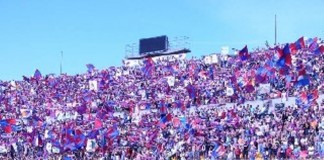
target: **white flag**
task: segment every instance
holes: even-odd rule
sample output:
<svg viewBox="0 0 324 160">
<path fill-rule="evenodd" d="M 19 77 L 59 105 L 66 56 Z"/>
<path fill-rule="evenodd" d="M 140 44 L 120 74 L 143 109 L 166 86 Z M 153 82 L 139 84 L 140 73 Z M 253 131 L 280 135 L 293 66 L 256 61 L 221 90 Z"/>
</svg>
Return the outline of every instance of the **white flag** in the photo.
<svg viewBox="0 0 324 160">
<path fill-rule="evenodd" d="M 92 90 L 97 91 L 98 89 L 98 84 L 96 80 L 90 80 L 89 83 L 89 89 Z"/>
<path fill-rule="evenodd" d="M 227 97 L 228 96 L 232 96 L 234 93 L 234 92 L 233 88 L 227 87 L 226 92 Z"/>
<path fill-rule="evenodd" d="M 171 76 L 167 77 L 167 81 L 170 87 L 173 87 L 175 82 L 175 78 L 176 77 Z"/>
<path fill-rule="evenodd" d="M 141 95 L 142 100 L 146 99 L 146 91 L 144 90 L 139 90 L 139 94 Z"/>
</svg>

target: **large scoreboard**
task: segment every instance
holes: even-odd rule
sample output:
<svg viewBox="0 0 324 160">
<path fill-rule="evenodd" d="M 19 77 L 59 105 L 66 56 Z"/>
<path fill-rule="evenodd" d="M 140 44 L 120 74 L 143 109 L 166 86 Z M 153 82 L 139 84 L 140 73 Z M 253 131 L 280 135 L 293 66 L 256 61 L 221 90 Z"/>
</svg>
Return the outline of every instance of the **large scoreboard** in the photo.
<svg viewBox="0 0 324 160">
<path fill-rule="evenodd" d="M 139 54 L 142 55 L 143 55 L 154 52 L 163 52 L 168 50 L 169 43 L 168 41 L 168 37 L 164 35 L 165 36 L 161 36 L 149 38 L 140 39 L 139 42 Z"/>
</svg>

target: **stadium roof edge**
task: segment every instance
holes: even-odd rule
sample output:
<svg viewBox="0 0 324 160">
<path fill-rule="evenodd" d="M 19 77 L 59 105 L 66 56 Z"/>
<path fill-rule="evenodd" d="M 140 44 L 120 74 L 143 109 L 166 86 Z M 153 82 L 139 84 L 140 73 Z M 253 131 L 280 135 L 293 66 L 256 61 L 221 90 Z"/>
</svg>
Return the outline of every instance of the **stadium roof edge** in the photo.
<svg viewBox="0 0 324 160">
<path fill-rule="evenodd" d="M 185 53 L 186 54 L 191 52 L 191 50 L 186 48 L 182 49 L 173 51 L 164 52 L 160 53 L 155 53 L 143 55 L 138 56 L 126 57 L 126 59 L 131 60 L 135 60 L 142 59 L 150 57 L 154 57 L 163 56 L 172 55 L 181 54 Z"/>
</svg>

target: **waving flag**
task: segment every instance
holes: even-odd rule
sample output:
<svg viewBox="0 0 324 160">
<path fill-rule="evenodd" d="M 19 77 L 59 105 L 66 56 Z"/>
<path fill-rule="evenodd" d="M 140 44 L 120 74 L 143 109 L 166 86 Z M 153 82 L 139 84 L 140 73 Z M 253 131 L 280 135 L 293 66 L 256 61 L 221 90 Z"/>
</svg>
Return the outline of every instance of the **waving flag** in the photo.
<svg viewBox="0 0 324 160">
<path fill-rule="evenodd" d="M 165 66 L 164 70 L 165 72 L 169 72 L 173 74 L 175 73 L 174 68 L 173 69 L 172 65 L 168 64 L 169 65 Z"/>
<path fill-rule="evenodd" d="M 112 126 L 114 127 L 109 128 L 107 132 L 107 136 L 111 139 L 115 139 L 118 135 L 119 137 L 119 132 L 116 125 Z"/>
<path fill-rule="evenodd" d="M 301 92 L 300 95 L 297 96 L 298 101 L 301 103 L 307 104 L 306 103 L 308 102 L 307 93 L 305 92 Z"/>
<path fill-rule="evenodd" d="M 324 46 L 322 45 L 323 46 L 319 46 L 314 52 L 314 54 L 323 54 L 324 52 Z"/>
<path fill-rule="evenodd" d="M 196 65 L 193 63 L 191 63 L 188 68 L 189 72 L 188 70 L 190 76 L 193 77 L 195 75 L 196 69 Z"/>
<path fill-rule="evenodd" d="M 276 53 L 275 56 L 278 60 L 279 59 L 284 56 L 283 51 L 279 46 L 276 46 L 275 49 L 276 52 L 274 53 Z"/>
<path fill-rule="evenodd" d="M 306 75 L 300 75 L 299 77 L 298 75 L 297 85 L 300 86 L 305 86 L 310 84 L 309 77 Z"/>
<path fill-rule="evenodd" d="M 178 117 L 174 117 L 172 121 L 174 127 L 179 127 L 180 125 L 180 119 Z"/>
<path fill-rule="evenodd" d="M 280 67 L 284 67 L 285 65 L 290 66 L 292 65 L 292 61 L 290 49 L 289 44 L 286 44 L 284 48 L 283 47 L 282 51 L 278 51 L 277 49 L 279 56 L 279 60 L 277 61 L 277 65 Z"/>
<path fill-rule="evenodd" d="M 309 45 L 309 47 L 312 43 L 316 42 L 317 44 L 318 38 L 319 37 L 315 37 L 313 38 L 309 38 L 305 41 L 306 45 Z"/>
<path fill-rule="evenodd" d="M 318 38 L 316 37 L 312 39 L 309 41 L 309 49 L 312 53 L 313 52 L 318 48 L 318 42 L 317 44 Z"/>
<path fill-rule="evenodd" d="M 101 129 L 103 125 L 101 120 L 100 119 L 96 119 L 94 123 L 94 128 L 98 130 L 99 129 Z"/>
<path fill-rule="evenodd" d="M 12 133 L 13 131 L 12 126 L 8 125 L 9 126 L 5 126 L 3 129 L 5 133 Z"/>
<path fill-rule="evenodd" d="M 159 105 L 160 112 L 161 114 L 165 114 L 169 111 L 168 110 L 165 104 L 163 103 L 165 102 L 161 102 Z"/>
<path fill-rule="evenodd" d="M 175 106 L 175 107 L 180 108 L 182 108 L 183 104 L 182 101 L 178 100 L 174 102 Z"/>
<path fill-rule="evenodd" d="M 144 63 L 144 67 L 142 68 L 142 72 L 143 71 L 145 76 L 148 77 L 149 77 L 153 74 L 154 70 L 154 62 L 152 58 L 153 57 L 148 57 L 150 58 L 145 59 L 143 63 Z"/>
<path fill-rule="evenodd" d="M 296 44 L 295 43 L 291 43 L 289 46 L 291 53 L 294 54 L 296 53 L 298 49 L 297 48 Z"/>
<path fill-rule="evenodd" d="M 93 72 L 95 70 L 95 66 L 92 64 L 87 64 L 86 66 L 88 70 L 89 73 Z"/>
<path fill-rule="evenodd" d="M 256 75 L 266 76 L 267 75 L 267 71 L 265 67 L 259 67 L 257 70 Z"/>
<path fill-rule="evenodd" d="M 318 90 L 315 89 L 313 90 L 309 93 L 305 92 L 301 92 L 301 94 L 297 96 L 296 100 L 296 104 L 299 106 L 304 107 L 302 108 L 307 108 L 314 104 L 319 97 L 319 95 Z"/>
<path fill-rule="evenodd" d="M 284 57 L 285 61 L 285 63 L 287 66 L 291 66 L 292 65 L 292 61 L 291 56 L 290 49 L 287 43 L 283 50 Z"/>
<path fill-rule="evenodd" d="M 168 114 L 161 114 L 160 122 L 162 123 L 166 123 L 172 121 L 172 116 L 169 112 Z"/>
<path fill-rule="evenodd" d="M 164 71 L 169 72 L 172 74 L 177 74 L 179 70 L 179 67 L 176 65 L 168 64 L 164 69 Z"/>
<path fill-rule="evenodd" d="M 3 130 L 5 133 L 9 133 L 16 132 L 18 130 L 22 130 L 20 129 L 16 126 L 16 119 L 6 119 L 4 120 L 0 120 L 0 126 Z"/>
<path fill-rule="evenodd" d="M 85 103 L 84 102 L 81 106 L 77 107 L 77 112 L 80 114 L 85 114 L 87 109 L 87 107 Z"/>
<path fill-rule="evenodd" d="M 188 92 L 190 98 L 193 99 L 196 97 L 196 89 L 192 84 L 189 84 L 189 86 L 188 84 L 186 88 Z"/>
<path fill-rule="evenodd" d="M 167 122 L 166 115 L 167 114 L 161 114 L 160 117 L 160 122 L 162 123 L 166 123 Z"/>
<path fill-rule="evenodd" d="M 302 64 L 297 67 L 298 75 L 296 85 L 299 86 L 305 86 L 310 84 L 309 76 L 308 76 L 306 72 L 306 69 Z"/>
<path fill-rule="evenodd" d="M 74 140 L 76 148 L 80 149 L 81 148 L 85 146 L 86 138 L 86 136 L 81 132 L 83 131 L 77 130 L 75 131 Z"/>
<path fill-rule="evenodd" d="M 313 102 L 315 102 L 319 97 L 319 93 L 317 89 L 313 89 L 315 90 L 311 91 L 311 93 L 309 93 L 307 97 L 308 101 Z"/>
<path fill-rule="evenodd" d="M 219 154 L 218 155 L 219 148 L 220 148 L 218 144 L 215 144 L 215 145 L 212 151 L 212 155 L 214 158 L 218 158 Z"/>
<path fill-rule="evenodd" d="M 17 121 L 15 120 L 17 119 L 7 119 L 6 122 L 7 120 L 8 124 L 13 125 L 15 125 Z"/>
<path fill-rule="evenodd" d="M 151 109 L 151 104 L 150 103 L 146 103 L 145 105 L 145 109 Z"/>
<path fill-rule="evenodd" d="M 37 68 L 34 74 L 34 78 L 38 80 L 42 78 L 42 74 L 41 73 Z"/>
<path fill-rule="evenodd" d="M 250 56 L 248 52 L 247 44 L 243 49 L 239 51 L 239 56 L 243 62 L 244 61 L 247 60 Z"/>
<path fill-rule="evenodd" d="M 255 77 L 256 82 L 261 83 L 265 83 L 267 79 L 267 74 L 271 72 L 268 72 L 266 68 L 264 67 L 259 67 L 257 70 Z"/>
<path fill-rule="evenodd" d="M 211 79 L 214 80 L 214 69 L 215 71 L 214 65 L 213 65 L 209 67 L 209 72 L 208 70 L 209 73 L 208 74 Z"/>
<path fill-rule="evenodd" d="M 172 121 L 172 117 L 171 113 L 168 113 L 166 116 L 166 118 L 168 122 L 171 121 Z"/>
<path fill-rule="evenodd" d="M 302 37 L 298 39 L 295 43 L 296 49 L 298 50 L 304 48 L 305 48 L 305 44 L 304 37 Z"/>
<path fill-rule="evenodd" d="M 247 82 L 247 80 L 249 79 L 245 78 L 245 76 L 242 76 L 237 79 L 237 83 L 239 86 L 239 87 L 243 88 L 242 87 L 246 86 Z"/>
</svg>

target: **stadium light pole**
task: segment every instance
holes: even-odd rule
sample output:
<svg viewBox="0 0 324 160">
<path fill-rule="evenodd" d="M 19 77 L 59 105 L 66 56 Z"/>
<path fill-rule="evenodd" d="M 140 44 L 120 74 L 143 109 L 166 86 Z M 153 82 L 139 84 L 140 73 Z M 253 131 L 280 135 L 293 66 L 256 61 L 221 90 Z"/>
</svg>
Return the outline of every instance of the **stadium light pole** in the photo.
<svg viewBox="0 0 324 160">
<path fill-rule="evenodd" d="M 63 59 L 63 51 L 61 51 L 61 55 L 60 68 L 60 75 L 62 75 L 62 67 L 63 63 L 62 65 Z"/>
<path fill-rule="evenodd" d="M 275 16 L 275 45 L 277 45 L 277 24 L 276 13 Z"/>
</svg>

